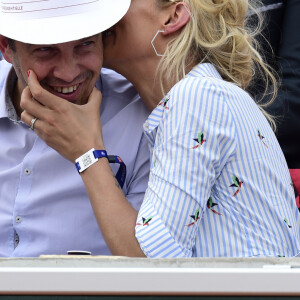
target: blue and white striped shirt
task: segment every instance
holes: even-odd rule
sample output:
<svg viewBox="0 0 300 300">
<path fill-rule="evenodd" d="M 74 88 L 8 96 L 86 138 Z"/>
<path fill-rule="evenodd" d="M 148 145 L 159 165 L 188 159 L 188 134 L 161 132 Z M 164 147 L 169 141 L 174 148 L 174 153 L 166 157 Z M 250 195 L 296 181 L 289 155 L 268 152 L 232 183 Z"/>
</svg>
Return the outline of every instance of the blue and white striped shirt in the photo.
<svg viewBox="0 0 300 300">
<path fill-rule="evenodd" d="M 275 136 L 267 121 L 251 97 L 244 91 L 235 85 L 223 80 L 212 64 L 199 64 L 186 77 L 175 85 L 164 99 L 153 111 L 144 125 L 144 132 L 148 138 L 151 152 L 151 170 L 147 191 L 137 219 L 136 236 L 145 254 L 149 257 L 248 257 L 271 256 L 296 256 L 300 250 L 300 217 L 296 206 L 294 193 L 286 161 Z"/>
</svg>

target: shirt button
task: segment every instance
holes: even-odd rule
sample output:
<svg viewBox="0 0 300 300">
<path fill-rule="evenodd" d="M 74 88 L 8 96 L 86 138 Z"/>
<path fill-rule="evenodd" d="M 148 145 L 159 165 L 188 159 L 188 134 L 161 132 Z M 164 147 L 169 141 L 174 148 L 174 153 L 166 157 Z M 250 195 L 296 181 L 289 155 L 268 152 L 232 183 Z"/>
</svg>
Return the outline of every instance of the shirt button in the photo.
<svg viewBox="0 0 300 300">
<path fill-rule="evenodd" d="M 23 222 L 22 221 L 22 218 L 19 216 L 16 217 L 16 222 L 19 223 Z"/>
<path fill-rule="evenodd" d="M 26 175 L 30 175 L 31 173 L 31 172 L 27 167 L 24 171 L 24 172 Z"/>
</svg>

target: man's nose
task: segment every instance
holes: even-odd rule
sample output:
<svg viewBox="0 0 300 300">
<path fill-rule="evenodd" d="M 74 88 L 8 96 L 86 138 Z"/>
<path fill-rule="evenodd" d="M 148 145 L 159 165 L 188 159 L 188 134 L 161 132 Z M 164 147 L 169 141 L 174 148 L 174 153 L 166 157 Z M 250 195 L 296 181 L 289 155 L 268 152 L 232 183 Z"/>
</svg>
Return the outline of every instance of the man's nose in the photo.
<svg viewBox="0 0 300 300">
<path fill-rule="evenodd" d="M 80 74 L 80 68 L 76 60 L 73 56 L 64 56 L 57 60 L 53 73 L 54 77 L 55 77 L 64 81 L 70 83 Z"/>
</svg>

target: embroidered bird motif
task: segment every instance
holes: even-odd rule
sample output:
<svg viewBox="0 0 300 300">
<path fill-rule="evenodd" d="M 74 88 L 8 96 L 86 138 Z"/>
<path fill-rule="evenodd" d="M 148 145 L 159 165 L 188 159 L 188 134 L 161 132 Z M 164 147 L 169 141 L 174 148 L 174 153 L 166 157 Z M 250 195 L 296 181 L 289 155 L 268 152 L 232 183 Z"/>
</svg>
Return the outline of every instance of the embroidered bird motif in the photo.
<svg viewBox="0 0 300 300">
<path fill-rule="evenodd" d="M 150 217 L 146 218 L 142 217 L 142 223 L 137 223 L 136 225 L 148 226 L 150 221 L 151 221 L 153 217 Z"/>
<path fill-rule="evenodd" d="M 190 215 L 190 216 L 194 221 L 191 223 L 185 226 L 189 227 L 195 224 L 196 224 L 196 223 L 199 219 L 199 210 L 198 209 L 196 210 L 194 215 Z"/>
<path fill-rule="evenodd" d="M 244 182 L 240 181 L 238 177 L 234 176 L 232 178 L 233 184 L 230 185 L 230 187 L 236 187 L 237 189 L 233 196 L 234 197 L 238 194 L 240 190 L 243 183 Z"/>
<path fill-rule="evenodd" d="M 194 139 L 192 139 L 198 143 L 198 145 L 194 146 L 193 149 L 195 149 L 202 145 L 205 141 L 206 143 L 206 140 L 204 138 L 204 134 L 201 132 L 199 132 L 198 135 L 198 137 Z"/>
<path fill-rule="evenodd" d="M 290 229 L 291 228 L 292 228 L 291 224 L 290 226 L 288 221 L 285 217 L 284 221 Z"/>
<path fill-rule="evenodd" d="M 259 129 L 258 131 L 258 136 L 265 146 L 268 148 L 267 144 L 262 140 L 265 138 L 261 133 Z"/>
<path fill-rule="evenodd" d="M 165 109 L 169 109 L 167 106 L 168 100 L 169 102 L 169 97 L 167 97 L 163 99 L 159 104 L 160 105 L 162 105 Z"/>
<path fill-rule="evenodd" d="M 218 215 L 222 215 L 222 214 L 217 212 L 217 211 L 213 209 L 213 207 L 218 205 L 217 203 L 213 203 L 212 197 L 210 197 L 207 202 L 207 208 L 213 212 L 214 213 Z"/>
</svg>

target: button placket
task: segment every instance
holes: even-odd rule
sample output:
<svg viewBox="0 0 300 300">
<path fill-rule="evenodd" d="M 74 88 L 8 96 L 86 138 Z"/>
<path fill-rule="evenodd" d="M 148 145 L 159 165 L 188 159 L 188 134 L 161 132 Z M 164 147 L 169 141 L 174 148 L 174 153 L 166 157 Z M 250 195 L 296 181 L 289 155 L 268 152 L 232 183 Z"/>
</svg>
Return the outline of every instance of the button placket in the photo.
<svg viewBox="0 0 300 300">
<path fill-rule="evenodd" d="M 16 248 L 18 246 L 19 242 L 19 236 L 17 232 L 15 230 L 14 232 L 14 248 Z"/>
<path fill-rule="evenodd" d="M 30 175 L 31 173 L 30 169 L 26 168 L 24 171 L 25 175 Z"/>
<path fill-rule="evenodd" d="M 21 223 L 22 221 L 22 217 L 20 216 L 16 216 L 15 220 L 16 220 L 17 223 Z"/>
</svg>

